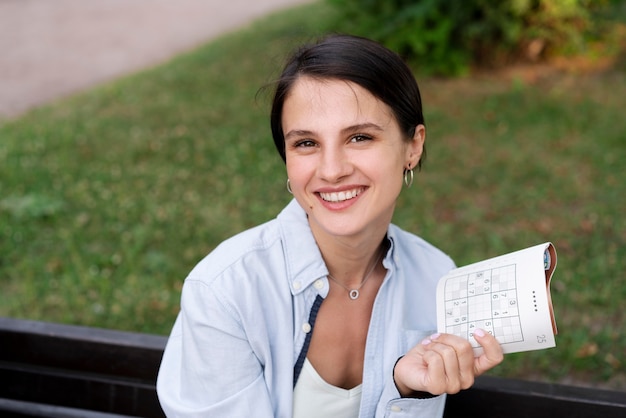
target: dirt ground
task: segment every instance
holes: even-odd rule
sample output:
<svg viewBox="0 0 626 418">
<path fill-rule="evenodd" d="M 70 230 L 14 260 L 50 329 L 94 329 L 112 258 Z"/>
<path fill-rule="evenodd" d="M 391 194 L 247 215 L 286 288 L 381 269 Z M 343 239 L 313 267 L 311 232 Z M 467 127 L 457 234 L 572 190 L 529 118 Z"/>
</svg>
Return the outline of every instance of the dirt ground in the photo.
<svg viewBox="0 0 626 418">
<path fill-rule="evenodd" d="M 33 107 L 76 92 L 94 85 L 165 61 L 174 55 L 194 47 L 224 33 L 242 26 L 257 18 L 276 10 L 310 2 L 312 0 L 230 0 L 225 2 L 216 0 L 53 0 L 0 0 L 0 104 L 0 120 L 15 117 Z"/>
</svg>

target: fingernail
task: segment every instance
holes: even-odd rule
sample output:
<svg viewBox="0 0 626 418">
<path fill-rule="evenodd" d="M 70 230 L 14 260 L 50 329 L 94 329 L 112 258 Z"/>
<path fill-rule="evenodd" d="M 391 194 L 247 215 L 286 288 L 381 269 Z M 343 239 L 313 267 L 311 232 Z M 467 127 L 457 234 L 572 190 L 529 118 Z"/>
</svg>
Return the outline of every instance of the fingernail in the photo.
<svg viewBox="0 0 626 418">
<path fill-rule="evenodd" d="M 431 341 L 432 340 L 436 340 L 441 334 L 440 333 L 436 333 L 430 336 Z"/>
<path fill-rule="evenodd" d="M 425 345 L 429 345 L 432 341 L 430 339 L 426 339 L 422 341 L 422 345 L 427 346 Z"/>
<path fill-rule="evenodd" d="M 480 337 L 486 336 L 485 335 L 485 331 L 481 329 L 480 330 L 479 328 L 474 331 L 474 334 Z"/>
</svg>

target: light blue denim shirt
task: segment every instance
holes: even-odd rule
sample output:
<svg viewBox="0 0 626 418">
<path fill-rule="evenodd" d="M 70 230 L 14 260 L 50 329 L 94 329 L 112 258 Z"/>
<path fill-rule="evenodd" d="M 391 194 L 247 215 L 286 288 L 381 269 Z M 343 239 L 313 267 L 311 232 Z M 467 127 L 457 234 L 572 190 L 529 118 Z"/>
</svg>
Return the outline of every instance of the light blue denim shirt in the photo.
<svg viewBox="0 0 626 418">
<path fill-rule="evenodd" d="M 184 282 L 180 311 L 170 335 L 159 372 L 157 387 L 160 402 L 168 417 L 291 417 L 294 382 L 306 352 L 317 310 L 328 293 L 327 269 L 309 227 L 305 213 L 294 199 L 276 219 L 232 237 L 221 244 L 194 268 Z M 383 261 L 387 273 L 375 300 L 367 337 L 359 417 L 442 417 L 446 396 L 423 399 L 401 399 L 392 377 L 392 369 L 398 358 L 436 329 L 435 293 L 437 280 L 455 266 L 450 258 L 420 238 L 390 224 L 388 235 L 391 246 Z"/>
</svg>

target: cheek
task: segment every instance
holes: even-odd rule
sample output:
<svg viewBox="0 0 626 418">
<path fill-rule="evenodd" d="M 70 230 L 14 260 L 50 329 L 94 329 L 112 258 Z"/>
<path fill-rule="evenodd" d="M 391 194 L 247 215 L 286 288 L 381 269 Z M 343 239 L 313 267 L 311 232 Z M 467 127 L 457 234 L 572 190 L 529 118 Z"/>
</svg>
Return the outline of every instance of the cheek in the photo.
<svg viewBox="0 0 626 418">
<path fill-rule="evenodd" d="M 397 156 L 388 158 L 386 165 L 382 166 L 379 161 L 380 173 L 381 178 L 384 178 L 386 182 L 390 187 L 390 191 L 397 192 L 402 186 L 404 173 L 405 159 Z"/>
<path fill-rule="evenodd" d="M 296 166 L 292 158 L 290 158 L 288 154 L 286 157 L 286 163 L 285 165 L 287 173 L 287 176 L 292 182 L 297 175 L 297 173 Z"/>
<path fill-rule="evenodd" d="M 408 153 L 405 146 L 401 147 L 402 148 L 394 147 L 385 148 L 382 152 L 377 153 L 374 157 L 376 161 L 375 165 L 380 171 L 385 171 L 389 174 L 393 173 L 394 177 L 398 172 L 402 176 L 407 159 Z"/>
<path fill-rule="evenodd" d="M 291 157 L 287 156 L 286 161 L 286 165 L 287 175 L 292 185 L 298 185 L 302 186 L 307 180 L 311 175 L 311 170 L 310 163 L 308 163 L 306 159 L 295 157 Z"/>
</svg>

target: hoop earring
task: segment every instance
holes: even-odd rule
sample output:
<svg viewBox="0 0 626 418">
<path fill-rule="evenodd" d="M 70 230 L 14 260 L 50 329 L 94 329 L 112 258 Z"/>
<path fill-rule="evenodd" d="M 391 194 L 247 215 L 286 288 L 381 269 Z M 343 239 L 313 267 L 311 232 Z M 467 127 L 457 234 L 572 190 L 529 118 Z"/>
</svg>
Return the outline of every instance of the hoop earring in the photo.
<svg viewBox="0 0 626 418">
<path fill-rule="evenodd" d="M 292 189 L 291 189 L 290 185 L 290 181 L 291 180 L 287 179 L 286 186 L 288 192 L 293 195 Z"/>
<path fill-rule="evenodd" d="M 410 168 L 410 166 L 409 164 L 409 168 L 405 169 L 404 174 L 404 182 L 408 189 L 409 188 L 410 188 L 413 183 L 414 179 L 414 174 L 413 169 Z"/>
</svg>

